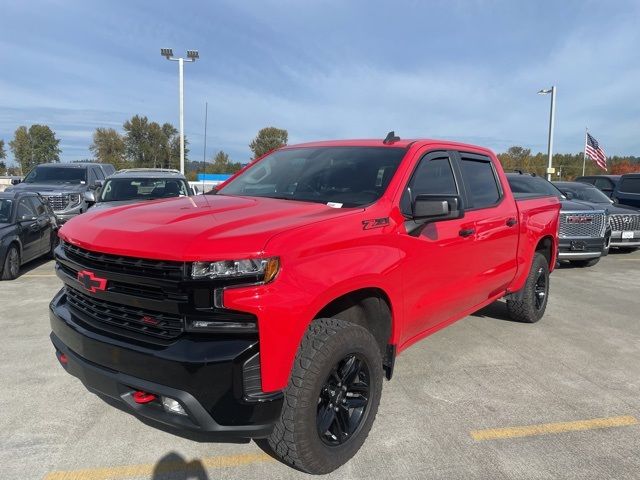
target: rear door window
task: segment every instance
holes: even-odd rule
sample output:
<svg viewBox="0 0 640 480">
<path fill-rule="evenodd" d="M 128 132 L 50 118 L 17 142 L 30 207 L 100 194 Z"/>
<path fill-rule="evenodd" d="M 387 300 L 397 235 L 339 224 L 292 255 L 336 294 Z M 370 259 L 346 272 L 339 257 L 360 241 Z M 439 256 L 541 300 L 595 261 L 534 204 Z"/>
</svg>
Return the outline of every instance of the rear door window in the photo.
<svg viewBox="0 0 640 480">
<path fill-rule="evenodd" d="M 487 157 L 482 157 L 474 155 L 472 159 L 464 153 L 460 151 L 461 159 L 460 165 L 471 205 L 468 206 L 473 209 L 490 207 L 498 203 L 501 198 L 501 191 L 491 160 Z"/>
<path fill-rule="evenodd" d="M 624 178 L 620 181 L 619 190 L 621 192 L 627 193 L 640 194 L 640 177 L 627 177 L 629 178 Z"/>
</svg>

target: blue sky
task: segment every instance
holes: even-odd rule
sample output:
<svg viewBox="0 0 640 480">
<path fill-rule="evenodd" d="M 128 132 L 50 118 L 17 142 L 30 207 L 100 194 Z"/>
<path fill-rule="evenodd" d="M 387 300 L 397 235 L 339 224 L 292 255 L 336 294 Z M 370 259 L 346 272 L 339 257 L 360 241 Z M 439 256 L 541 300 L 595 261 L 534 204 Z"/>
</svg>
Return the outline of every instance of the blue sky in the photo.
<svg viewBox="0 0 640 480">
<path fill-rule="evenodd" d="M 170 2 L 158 1 L 0 1 L 0 138 L 8 143 L 17 125 L 50 124 L 61 140 L 63 161 L 88 158 L 92 132 L 98 126 L 118 128 L 134 114 L 143 114 L 156 121 L 178 124 L 177 64 L 160 57 L 160 47 L 172 47 L 177 54 L 192 48 L 200 50 L 201 60 L 185 66 L 185 131 L 191 143 L 191 159 L 203 159 L 204 102 L 209 104 L 207 157 L 222 148 L 237 162 L 250 158 L 248 144 L 262 126 L 288 128 L 291 143 L 320 139 L 382 137 L 392 128 L 402 137 L 447 138 L 482 144 L 500 152 L 514 144 L 545 152 L 550 97 L 535 94 L 541 88 L 557 84 L 556 152 L 582 151 L 586 125 L 609 154 L 640 154 L 640 2 L 610 1 L 372 1 L 327 0 Z"/>
</svg>

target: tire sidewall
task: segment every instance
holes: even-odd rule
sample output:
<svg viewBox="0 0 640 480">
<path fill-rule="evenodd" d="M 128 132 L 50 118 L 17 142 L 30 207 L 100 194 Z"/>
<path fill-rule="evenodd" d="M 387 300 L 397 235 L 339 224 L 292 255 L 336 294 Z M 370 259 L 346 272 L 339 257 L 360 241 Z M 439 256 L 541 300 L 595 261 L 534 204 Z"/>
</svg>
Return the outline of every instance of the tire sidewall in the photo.
<svg viewBox="0 0 640 480">
<path fill-rule="evenodd" d="M 7 250 L 4 262 L 1 279 L 6 280 L 11 280 L 15 279 L 19 275 L 20 265 L 20 254 L 16 246 L 12 244 Z M 18 259 L 18 268 L 16 272 L 12 272 L 10 266 L 10 261 L 11 255 L 14 250 L 16 254 Z"/>
<path fill-rule="evenodd" d="M 334 470 L 351 459 L 363 444 L 374 421 L 381 397 L 383 377 L 381 356 L 378 347 L 370 333 L 362 327 L 352 325 L 345 329 L 341 329 L 339 334 L 331 336 L 321 349 L 322 358 L 316 358 L 317 369 L 309 369 L 303 380 L 303 386 L 298 396 L 298 408 L 296 412 L 296 422 L 300 440 L 307 457 L 315 460 L 317 467 L 313 471 L 327 473 Z M 369 370 L 370 382 L 369 402 L 365 411 L 365 416 L 352 438 L 337 446 L 326 445 L 321 439 L 317 431 L 317 403 L 321 390 L 334 367 L 349 354 L 357 354 L 366 361 Z"/>
</svg>

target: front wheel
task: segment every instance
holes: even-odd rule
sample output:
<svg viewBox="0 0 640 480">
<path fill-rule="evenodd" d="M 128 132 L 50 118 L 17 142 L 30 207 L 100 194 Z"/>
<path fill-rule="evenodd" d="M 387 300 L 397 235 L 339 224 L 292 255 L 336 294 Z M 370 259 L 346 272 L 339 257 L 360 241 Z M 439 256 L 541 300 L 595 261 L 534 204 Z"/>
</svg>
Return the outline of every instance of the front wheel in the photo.
<svg viewBox="0 0 640 480">
<path fill-rule="evenodd" d="M 12 245 L 8 250 L 5 258 L 2 273 L 1 280 L 12 280 L 18 277 L 20 266 L 20 254 L 16 246 Z"/>
<path fill-rule="evenodd" d="M 297 354 L 289 384 L 285 391 L 285 399 L 281 417 L 269 439 L 270 448 L 285 462 L 307 473 L 318 474 L 329 473 L 342 465 L 355 455 L 366 439 L 376 415 L 381 395 L 383 376 L 381 352 L 372 334 L 363 327 L 336 319 L 317 319 L 310 325 Z"/>
<path fill-rule="evenodd" d="M 530 271 L 525 284 L 522 290 L 514 293 L 511 297 L 507 299 L 507 308 L 510 318 L 516 321 L 528 323 L 534 323 L 540 320 L 543 316 L 548 302 L 549 286 L 549 269 L 548 262 L 545 256 L 539 253 L 535 253 Z"/>
</svg>

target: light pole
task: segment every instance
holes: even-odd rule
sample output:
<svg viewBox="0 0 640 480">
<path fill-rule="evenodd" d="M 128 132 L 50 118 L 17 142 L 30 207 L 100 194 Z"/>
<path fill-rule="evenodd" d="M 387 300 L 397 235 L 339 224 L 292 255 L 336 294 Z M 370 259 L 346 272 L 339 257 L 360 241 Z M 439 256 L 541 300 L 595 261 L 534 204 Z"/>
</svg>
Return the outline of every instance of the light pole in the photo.
<svg viewBox="0 0 640 480">
<path fill-rule="evenodd" d="M 552 164 L 553 146 L 554 121 L 555 117 L 555 98 L 557 89 L 554 85 L 549 89 L 542 89 L 537 93 L 541 95 L 551 94 L 550 119 L 549 124 L 548 147 L 548 159 L 547 176 L 547 180 L 551 181 L 551 177 L 553 172 Z"/>
<path fill-rule="evenodd" d="M 195 60 L 199 58 L 199 52 L 196 50 L 187 50 L 187 60 L 181 57 L 177 58 L 173 57 L 173 53 L 172 49 L 162 48 L 160 53 L 168 60 L 173 61 L 177 61 L 179 66 L 179 124 L 180 146 L 180 172 L 184 175 L 184 81 L 183 68 L 184 62 L 195 62 Z"/>
</svg>

